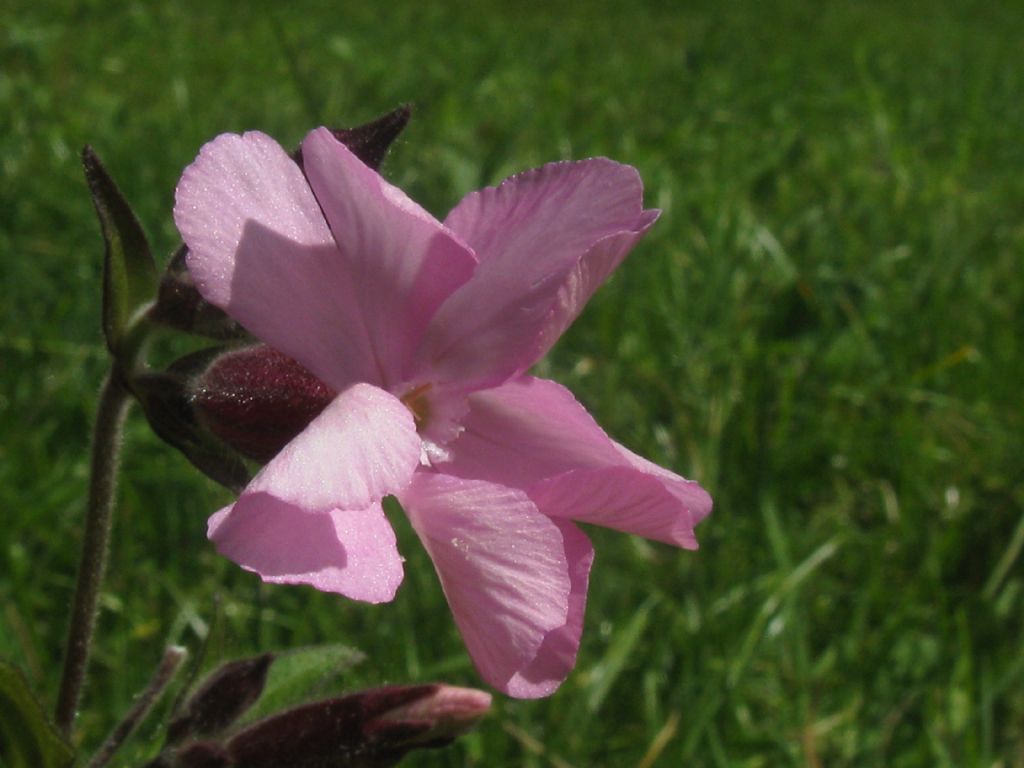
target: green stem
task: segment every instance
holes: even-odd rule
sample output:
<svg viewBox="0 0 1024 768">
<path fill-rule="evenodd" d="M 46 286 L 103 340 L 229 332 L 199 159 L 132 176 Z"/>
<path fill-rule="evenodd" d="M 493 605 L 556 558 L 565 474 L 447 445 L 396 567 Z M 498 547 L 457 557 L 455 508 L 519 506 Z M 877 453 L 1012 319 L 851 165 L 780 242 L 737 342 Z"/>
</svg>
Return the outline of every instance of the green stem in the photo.
<svg viewBox="0 0 1024 768">
<path fill-rule="evenodd" d="M 63 671 L 55 714 L 56 724 L 66 736 L 70 735 L 80 697 L 92 642 L 99 595 L 107 561 L 113 504 L 123 423 L 130 399 L 128 391 L 115 367 L 107 377 L 100 391 L 92 444 L 90 482 L 83 541 L 66 647 Z"/>
</svg>

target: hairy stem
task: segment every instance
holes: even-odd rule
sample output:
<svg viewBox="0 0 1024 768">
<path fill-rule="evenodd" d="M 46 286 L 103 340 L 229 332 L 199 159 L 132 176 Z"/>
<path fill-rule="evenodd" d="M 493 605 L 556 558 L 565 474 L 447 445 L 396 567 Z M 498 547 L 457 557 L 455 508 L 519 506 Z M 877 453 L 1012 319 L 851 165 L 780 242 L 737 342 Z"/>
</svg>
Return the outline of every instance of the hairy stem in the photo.
<svg viewBox="0 0 1024 768">
<path fill-rule="evenodd" d="M 80 563 L 73 600 L 61 683 L 55 713 L 56 725 L 66 735 L 70 735 L 80 697 L 92 642 L 99 594 L 106 566 L 122 429 L 129 400 L 128 392 L 116 369 L 109 374 L 100 391 L 92 444 L 90 480 Z"/>
<path fill-rule="evenodd" d="M 160 698 L 187 655 L 184 648 L 170 646 L 166 651 L 160 664 L 146 688 L 138 695 L 132 708 L 111 733 L 86 768 L 101 768 L 107 765 L 113 755 L 143 720 Z"/>
</svg>

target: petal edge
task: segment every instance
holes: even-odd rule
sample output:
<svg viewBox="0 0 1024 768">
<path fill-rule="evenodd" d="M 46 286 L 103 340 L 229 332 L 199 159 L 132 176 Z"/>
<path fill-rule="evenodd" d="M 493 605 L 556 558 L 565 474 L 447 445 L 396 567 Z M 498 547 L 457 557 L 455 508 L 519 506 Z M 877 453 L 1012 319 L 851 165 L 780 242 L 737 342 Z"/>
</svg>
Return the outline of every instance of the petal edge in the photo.
<svg viewBox="0 0 1024 768">
<path fill-rule="evenodd" d="M 269 583 L 309 585 L 321 591 L 336 592 L 353 599 L 371 603 L 389 602 L 403 579 L 402 559 L 397 552 L 395 535 L 380 506 L 376 504 L 362 510 L 333 510 L 320 514 L 312 514 L 262 493 L 243 495 L 233 506 L 220 511 L 210 518 L 208 534 L 219 552 Z"/>
<path fill-rule="evenodd" d="M 491 685 L 516 697 L 537 697 L 550 694 L 561 680 L 551 681 L 552 668 L 568 674 L 568 667 L 548 659 L 574 659 L 581 625 L 585 578 L 580 578 L 579 560 L 585 559 L 590 548 L 582 534 L 542 515 L 522 491 L 493 484 L 421 471 L 401 498 L 410 520 L 431 557 L 454 616 L 478 671 Z M 582 571 L 589 572 L 589 559 Z"/>
</svg>

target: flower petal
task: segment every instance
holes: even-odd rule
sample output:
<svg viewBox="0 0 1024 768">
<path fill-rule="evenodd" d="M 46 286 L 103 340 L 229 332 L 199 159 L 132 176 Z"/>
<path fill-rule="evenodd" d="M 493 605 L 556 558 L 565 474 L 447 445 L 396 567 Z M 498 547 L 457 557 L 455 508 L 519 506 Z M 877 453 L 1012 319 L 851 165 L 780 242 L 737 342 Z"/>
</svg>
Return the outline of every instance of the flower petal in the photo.
<svg viewBox="0 0 1024 768">
<path fill-rule="evenodd" d="M 548 633 L 537 652 L 533 662 L 514 675 L 508 686 L 508 694 L 520 698 L 535 698 L 549 695 L 557 689 L 575 665 L 583 627 L 590 569 L 593 562 L 594 550 L 585 534 L 568 521 L 553 520 L 562 532 L 565 543 L 565 555 L 568 561 L 571 587 L 567 617 L 563 626 Z"/>
<path fill-rule="evenodd" d="M 407 485 L 419 463 L 421 446 L 412 415 L 399 400 L 389 393 L 367 384 L 355 384 L 341 393 L 253 479 L 243 494 L 265 493 L 310 512 L 324 513 L 334 509 L 362 509 L 382 499 L 385 495 L 397 493 Z"/>
<path fill-rule="evenodd" d="M 444 223 L 474 250 L 481 262 L 471 280 L 452 295 L 435 316 L 421 353 L 445 381 L 465 381 L 468 389 L 497 384 L 534 363 L 542 350 L 540 337 L 560 291 L 584 256 L 607 238 L 626 233 L 640 235 L 652 216 L 642 210 L 642 184 L 636 170 L 601 157 L 573 163 L 555 163 L 514 176 L 497 187 L 487 188 L 466 196 Z M 616 238 L 613 257 L 603 256 L 601 260 L 617 262 L 632 242 Z"/>
<path fill-rule="evenodd" d="M 628 467 L 607 467 L 599 469 L 577 469 L 539 482 L 528 489 L 528 494 L 542 512 L 552 517 L 573 519 L 643 536 L 688 549 L 696 549 L 698 545 L 693 531 L 696 516 L 688 506 L 682 506 L 659 478 Z M 706 500 L 710 508 L 710 499 L 697 484 L 693 484 Z"/>
<path fill-rule="evenodd" d="M 643 472 L 657 477 L 664 485 L 667 491 L 688 508 L 693 518 L 694 524 L 699 523 L 710 514 L 713 504 L 710 494 L 695 481 L 686 479 L 634 453 L 614 440 L 613 444 L 629 465 Z"/>
<path fill-rule="evenodd" d="M 304 169 L 343 258 L 344 267 L 354 292 L 383 381 L 389 388 L 404 381 L 414 374 L 410 364 L 412 353 L 440 304 L 472 275 L 477 260 L 473 253 L 426 211 L 364 164 L 325 127 L 310 132 L 301 147 Z"/>
<path fill-rule="evenodd" d="M 480 479 L 523 489 L 543 479 L 576 469 L 621 465 L 626 461 L 602 429 L 568 389 L 553 381 L 524 376 L 498 387 L 473 393 L 468 398 L 470 409 L 463 421 L 464 432 L 448 447 L 453 456 L 452 462 L 438 466 L 441 471 L 463 477 Z"/>
<path fill-rule="evenodd" d="M 568 390 L 555 382 L 523 376 L 496 388 L 469 395 L 470 412 L 463 422 L 465 432 L 448 447 L 449 462 L 436 464 L 437 470 L 460 477 L 478 479 L 522 489 L 545 515 L 605 526 L 687 548 L 697 548 L 693 527 L 711 511 L 711 497 L 697 484 L 640 457 L 611 440 Z"/>
<path fill-rule="evenodd" d="M 403 578 L 402 559 L 397 551 L 395 536 L 379 504 L 373 504 L 364 509 L 334 510 L 315 515 L 265 493 L 244 494 L 233 506 L 220 511 L 210 518 L 208 534 L 220 553 L 268 582 L 290 584 L 308 584 L 320 590 L 340 593 L 350 598 L 373 603 L 387 602 L 392 599 Z"/>
<path fill-rule="evenodd" d="M 245 326 L 252 334 L 298 361 L 339 391 L 356 380 L 380 381 L 352 287 L 340 265 L 340 257 L 332 235 L 301 169 L 273 139 L 256 131 L 242 135 L 223 134 L 204 146 L 196 160 L 184 171 L 176 191 L 175 222 L 189 249 L 188 266 L 201 294 Z"/>
<path fill-rule="evenodd" d="M 571 668 L 579 638 L 587 576 L 592 553 L 583 533 L 544 517 L 521 491 L 485 482 L 461 479 L 428 472 L 420 472 L 400 498 L 414 527 L 433 560 L 447 598 L 470 653 L 482 676 L 497 688 L 517 697 L 539 697 L 552 693 Z"/>
<path fill-rule="evenodd" d="M 547 320 L 542 334 L 541 355 L 547 352 L 576 319 L 595 292 L 611 275 L 630 251 L 659 217 L 660 210 L 646 210 L 631 230 L 606 237 L 593 246 L 571 271 L 560 287 L 551 313 Z"/>
</svg>

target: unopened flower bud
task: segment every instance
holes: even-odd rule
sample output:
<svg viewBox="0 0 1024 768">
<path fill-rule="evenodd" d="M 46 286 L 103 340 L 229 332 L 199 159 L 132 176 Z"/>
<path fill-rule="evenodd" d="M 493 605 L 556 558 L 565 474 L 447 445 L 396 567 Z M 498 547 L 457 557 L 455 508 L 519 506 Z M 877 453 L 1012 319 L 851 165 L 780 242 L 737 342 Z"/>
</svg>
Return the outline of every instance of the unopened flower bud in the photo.
<svg viewBox="0 0 1024 768">
<path fill-rule="evenodd" d="M 365 164 L 371 168 L 378 169 L 391 145 L 408 123 L 411 115 L 411 108 L 407 105 L 403 105 L 372 121 L 353 128 L 332 128 L 331 133 Z M 292 156 L 301 167 L 303 163 L 301 149 L 297 149 Z"/>
<path fill-rule="evenodd" d="M 132 377 L 130 387 L 156 434 L 181 452 L 208 477 L 237 492 L 248 483 L 251 474 L 242 457 L 265 463 L 272 458 L 316 417 L 336 394 L 300 364 L 263 344 L 236 349 L 213 348 L 186 355 L 161 372 L 142 372 Z"/>
<path fill-rule="evenodd" d="M 390 710 L 379 718 L 382 722 L 430 722 L 430 728 L 414 740 L 419 743 L 451 740 L 471 730 L 490 708 L 492 698 L 490 694 L 474 689 L 439 684 L 432 686 L 433 691 L 419 699 Z"/>
<path fill-rule="evenodd" d="M 470 729 L 489 709 L 491 697 L 483 692 L 437 684 L 412 686 L 395 686 L 361 691 L 347 696 L 304 704 L 265 718 L 233 736 L 225 746 L 230 765 L 251 768 L 318 768 L 322 766 L 358 766 L 362 768 L 379 768 L 392 765 L 411 749 L 443 746 Z"/>
<path fill-rule="evenodd" d="M 255 345 L 225 353 L 213 360 L 209 367 L 189 385 L 189 399 L 196 413 L 199 423 L 244 456 L 262 462 L 267 462 L 308 425 L 335 397 L 336 392 L 296 361 L 265 345 Z"/>
<path fill-rule="evenodd" d="M 262 694 L 274 655 L 267 653 L 258 656 L 229 662 L 216 669 L 189 698 L 180 714 L 171 721 L 168 728 L 168 743 L 175 744 L 187 738 L 216 734 L 234 723 Z"/>
<path fill-rule="evenodd" d="M 221 309 L 207 302 L 200 294 L 187 268 L 188 249 L 182 244 L 174 254 L 160 281 L 156 301 L 149 312 L 149 319 L 161 324 L 184 332 L 219 340 L 245 339 L 248 333 Z"/>
</svg>

